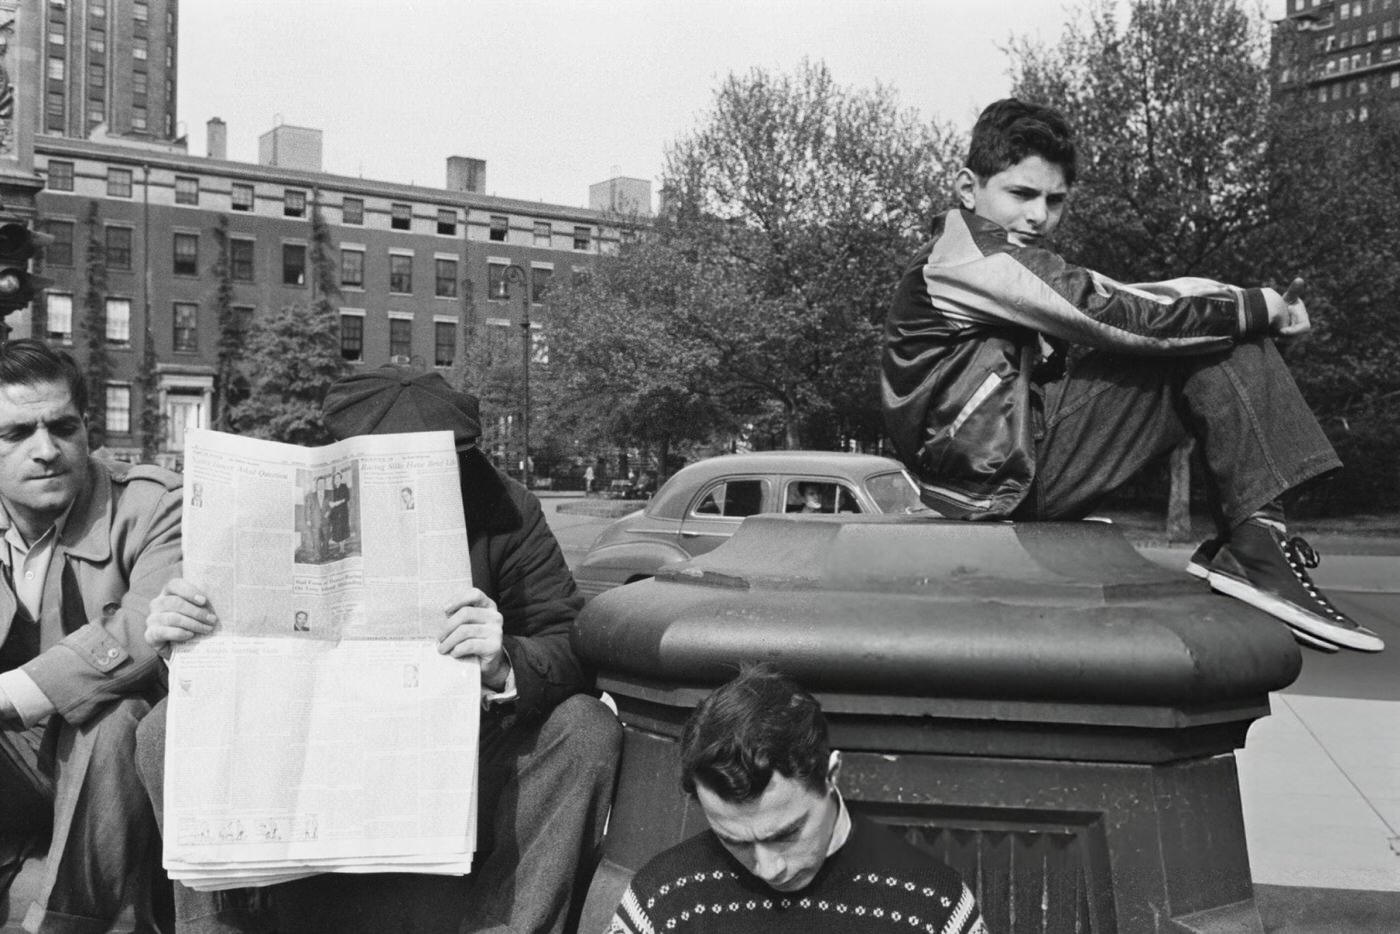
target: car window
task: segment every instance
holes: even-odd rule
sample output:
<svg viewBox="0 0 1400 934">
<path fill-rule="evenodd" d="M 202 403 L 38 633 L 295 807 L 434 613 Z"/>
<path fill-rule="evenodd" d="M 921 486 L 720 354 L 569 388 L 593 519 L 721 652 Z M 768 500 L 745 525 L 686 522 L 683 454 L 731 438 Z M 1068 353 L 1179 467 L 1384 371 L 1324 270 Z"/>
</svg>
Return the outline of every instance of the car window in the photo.
<svg viewBox="0 0 1400 934">
<path fill-rule="evenodd" d="M 840 483 L 805 479 L 789 480 L 785 493 L 785 511 L 789 513 L 858 513 L 862 511 L 854 491 Z"/>
<path fill-rule="evenodd" d="M 893 471 L 874 475 L 866 479 L 865 487 L 881 512 L 888 514 L 899 514 L 929 511 L 920 499 L 915 484 L 904 471 Z"/>
<path fill-rule="evenodd" d="M 757 514 L 762 511 L 763 493 L 762 481 L 756 480 L 732 480 L 719 483 L 706 492 L 692 512 L 696 515 L 705 516 L 744 517 Z"/>
</svg>

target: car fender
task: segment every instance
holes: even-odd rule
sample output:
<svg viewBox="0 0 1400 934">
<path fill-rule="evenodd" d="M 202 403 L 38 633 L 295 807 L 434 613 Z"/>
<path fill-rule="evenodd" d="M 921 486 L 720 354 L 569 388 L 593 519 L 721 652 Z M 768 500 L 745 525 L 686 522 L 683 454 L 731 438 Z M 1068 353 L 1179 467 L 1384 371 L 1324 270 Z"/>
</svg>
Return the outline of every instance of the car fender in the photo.
<svg viewBox="0 0 1400 934">
<path fill-rule="evenodd" d="M 589 552 L 575 570 L 575 577 L 603 578 L 614 584 L 625 583 L 639 575 L 652 576 L 661 566 L 690 559 L 690 555 L 675 545 L 653 541 L 623 542 L 612 545 L 599 546 Z"/>
</svg>

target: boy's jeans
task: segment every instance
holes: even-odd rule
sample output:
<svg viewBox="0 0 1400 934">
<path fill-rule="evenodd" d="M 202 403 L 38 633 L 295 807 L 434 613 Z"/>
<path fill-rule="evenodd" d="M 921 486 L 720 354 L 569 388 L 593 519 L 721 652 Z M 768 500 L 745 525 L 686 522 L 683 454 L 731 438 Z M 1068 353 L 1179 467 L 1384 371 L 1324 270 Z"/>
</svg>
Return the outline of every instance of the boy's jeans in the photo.
<svg viewBox="0 0 1400 934">
<path fill-rule="evenodd" d="M 1237 344 L 1230 352 L 1201 356 L 1145 356 L 1091 352 L 1070 364 L 1064 376 L 1044 385 L 1042 433 L 1037 437 L 1037 473 L 1032 494 L 1016 513 L 1022 519 L 1076 519 L 1089 514 L 1100 499 L 1188 437 L 1195 437 L 1206 464 L 1206 491 L 1221 534 L 1233 528 L 1265 504 L 1305 482 L 1342 466 L 1270 338 Z"/>
</svg>

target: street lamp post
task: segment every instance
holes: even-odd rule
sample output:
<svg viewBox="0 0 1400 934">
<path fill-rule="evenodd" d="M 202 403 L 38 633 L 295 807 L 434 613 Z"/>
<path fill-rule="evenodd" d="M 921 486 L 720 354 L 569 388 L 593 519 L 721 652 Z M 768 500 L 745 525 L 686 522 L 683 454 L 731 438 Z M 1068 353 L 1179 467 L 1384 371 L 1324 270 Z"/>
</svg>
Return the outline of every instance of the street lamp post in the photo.
<svg viewBox="0 0 1400 934">
<path fill-rule="evenodd" d="M 521 323 L 522 333 L 522 374 L 523 378 L 522 407 L 522 435 L 523 443 L 522 466 L 522 481 L 528 490 L 531 474 L 529 448 L 530 430 L 530 361 L 532 349 L 531 343 L 530 300 L 529 282 L 525 271 L 520 265 L 512 264 L 505 269 L 504 280 L 506 284 L 515 283 L 521 285 L 523 299 Z"/>
</svg>

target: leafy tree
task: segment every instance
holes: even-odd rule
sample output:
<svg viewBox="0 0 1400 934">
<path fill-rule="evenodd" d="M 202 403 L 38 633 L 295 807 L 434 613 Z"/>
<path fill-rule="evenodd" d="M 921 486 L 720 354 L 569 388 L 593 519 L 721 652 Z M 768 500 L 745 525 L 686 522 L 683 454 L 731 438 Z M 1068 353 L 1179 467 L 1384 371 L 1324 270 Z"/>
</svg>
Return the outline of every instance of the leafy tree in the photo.
<svg viewBox="0 0 1400 934">
<path fill-rule="evenodd" d="M 1022 41 L 1013 46 L 1013 94 L 1061 108 L 1075 128 L 1080 150 L 1080 177 L 1059 242 L 1082 263 L 1129 281 L 1196 275 L 1254 282 L 1269 271 L 1257 269 L 1249 236 L 1267 224 L 1270 199 L 1269 145 L 1272 123 L 1264 21 L 1237 0 L 1132 0 L 1125 23 L 1120 23 L 1112 0 L 1093 0 L 1053 48 Z"/>
<path fill-rule="evenodd" d="M 85 256 L 85 268 L 86 276 L 83 297 L 85 343 L 87 348 L 86 373 L 89 402 L 88 407 L 89 441 L 94 450 L 106 444 L 106 386 L 111 374 L 111 364 L 107 348 L 107 324 L 106 301 L 107 277 L 104 246 L 98 204 L 95 200 L 89 202 L 85 219 L 87 238 Z"/>
<path fill-rule="evenodd" d="M 877 354 L 889 288 L 947 192 L 953 134 L 901 107 L 890 89 L 856 90 L 839 87 L 823 64 L 805 63 L 793 75 L 756 70 L 724 79 L 699 127 L 669 147 L 664 181 L 669 213 L 645 239 L 598 263 L 593 284 L 565 301 L 556 295 L 551 360 L 560 385 L 576 395 L 586 387 L 591 394 L 570 417 L 586 421 L 588 408 L 610 414 L 597 425 L 602 434 L 675 438 L 678 430 L 692 437 L 729 423 L 772 423 L 782 444 L 876 443 L 880 434 Z"/>
<path fill-rule="evenodd" d="M 1344 482 L 1322 485 L 1301 505 L 1308 509 L 1353 512 L 1400 507 L 1400 378 L 1400 335 L 1394 326 L 1400 274 L 1391 246 L 1400 234 L 1400 115 L 1381 110 L 1366 121 L 1333 126 L 1296 99 L 1281 121 L 1274 168 L 1279 194 L 1273 207 L 1278 223 L 1268 247 L 1283 268 L 1293 269 L 1308 281 L 1308 304 L 1314 335 L 1293 354 L 1291 369 L 1345 464 Z"/>
<path fill-rule="evenodd" d="M 252 328 L 245 358 L 250 380 L 250 395 L 235 408 L 232 423 L 237 433 L 301 445 L 319 445 L 334 441 L 321 418 L 321 403 L 329 386 L 351 369 L 342 356 L 340 347 L 338 297 L 330 234 L 317 205 L 313 208 L 310 256 L 313 300 L 311 306 L 286 306 Z"/>
<path fill-rule="evenodd" d="M 878 349 L 892 281 L 926 229 L 928 219 L 947 198 L 954 134 L 902 107 L 891 88 L 849 89 L 838 86 L 824 64 L 805 62 L 791 76 L 758 70 L 724 79 L 701 126 L 669 147 L 664 182 L 677 207 L 677 225 L 691 254 L 714 279 L 712 315 L 690 307 L 691 338 L 718 356 L 716 378 L 778 409 L 787 447 L 833 441 L 844 435 L 871 444 L 879 438 Z"/>
<path fill-rule="evenodd" d="M 141 459 L 143 463 L 155 463 L 163 441 L 165 428 L 165 417 L 160 407 L 159 388 L 158 357 L 151 314 L 148 303 L 143 317 L 144 327 L 142 360 L 138 374 L 137 383 L 141 393 L 141 400 L 139 420 L 141 443 Z"/>
<path fill-rule="evenodd" d="M 231 423 L 238 434 L 309 446 L 329 443 L 333 440 L 321 419 L 321 403 L 330 384 L 348 372 L 349 366 L 340 354 L 338 317 L 325 315 L 323 309 L 292 304 L 261 320 L 251 331 L 245 358 L 250 378 L 251 395 L 236 407 Z"/>
<path fill-rule="evenodd" d="M 247 382 L 239 368 L 246 336 L 233 305 L 234 292 L 231 262 L 231 247 L 227 215 L 220 215 L 213 230 L 216 243 L 215 259 L 211 271 L 215 280 L 215 289 L 212 297 L 218 330 L 216 375 L 215 373 L 214 428 L 229 432 L 233 423 L 233 409 L 247 396 Z"/>
<path fill-rule="evenodd" d="M 713 377 L 720 353 L 695 336 L 697 327 L 708 331 L 719 306 L 711 292 L 716 282 L 705 274 L 709 266 L 688 257 L 663 220 L 659 236 L 626 245 L 617 259 L 600 263 L 588 280 L 552 294 L 551 365 L 542 388 L 553 434 L 569 436 L 592 448 L 614 445 L 655 449 L 663 475 L 674 450 L 702 444 L 718 429 L 738 427 L 727 413 L 753 408 L 752 403 Z"/>
</svg>

